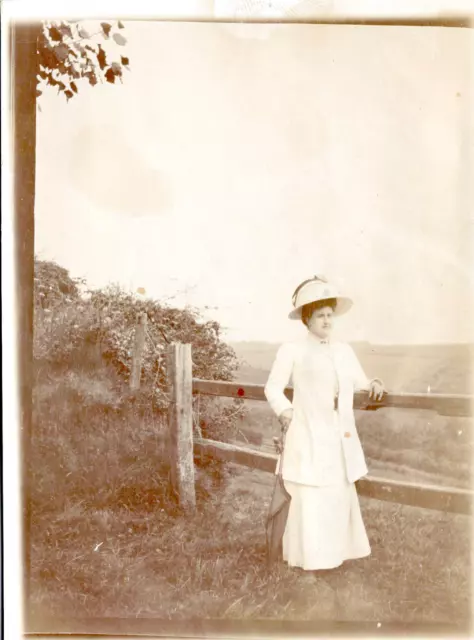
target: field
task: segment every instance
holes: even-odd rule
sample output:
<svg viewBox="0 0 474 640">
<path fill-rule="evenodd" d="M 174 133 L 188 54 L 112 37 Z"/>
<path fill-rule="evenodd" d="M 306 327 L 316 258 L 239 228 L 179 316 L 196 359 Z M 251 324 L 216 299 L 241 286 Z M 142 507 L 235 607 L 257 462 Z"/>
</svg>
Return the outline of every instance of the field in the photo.
<svg viewBox="0 0 474 640">
<path fill-rule="evenodd" d="M 381 377 L 388 389 L 392 391 L 427 392 L 429 387 L 430 392 L 472 394 L 473 377 L 474 345 L 467 344 L 433 345 L 372 345 L 368 343 L 353 343 L 353 347 L 369 377 Z M 239 377 L 244 381 L 261 383 L 265 382 L 275 356 L 278 345 L 265 343 L 241 342 L 232 345 L 242 361 L 242 365 Z"/>
<path fill-rule="evenodd" d="M 464 418 L 453 418 L 426 411 L 383 409 L 375 413 L 357 412 L 356 418 L 360 435 L 372 474 L 399 479 L 467 487 L 471 486 L 472 438 L 472 420 Z M 382 378 L 389 391 L 426 392 L 428 388 L 434 393 L 471 393 L 472 369 L 474 350 L 470 345 L 382 346 L 361 343 L 353 345 L 368 376 Z M 278 346 L 261 343 L 235 343 L 234 348 L 243 362 L 238 378 L 245 382 L 265 383 Z M 278 424 L 265 402 L 248 402 L 249 410 L 241 424 L 241 440 L 253 443 L 268 443 L 279 430 Z"/>
<path fill-rule="evenodd" d="M 39 497 L 32 510 L 32 614 L 40 621 L 50 615 L 64 618 L 149 617 L 178 621 L 207 618 L 231 620 L 340 620 L 386 622 L 466 622 L 470 617 L 470 518 L 361 498 L 361 504 L 372 547 L 372 556 L 329 572 L 315 573 L 292 570 L 282 565 L 268 569 L 265 563 L 264 522 L 272 487 L 272 475 L 230 465 L 216 469 L 197 468 L 198 509 L 195 514 L 181 513 L 169 493 L 165 422 L 134 412 L 123 416 L 101 407 L 101 400 L 114 394 L 105 372 L 97 371 L 94 376 L 81 374 L 39 376 L 35 392 L 36 435 L 32 464 Z M 383 411 L 356 416 L 371 474 L 460 486 L 470 486 L 472 447 L 472 421 L 441 417 L 428 412 Z M 418 377 L 418 387 L 428 384 L 443 391 L 463 392 L 468 369 L 458 369 L 454 380 L 446 381 L 456 364 L 466 364 L 456 348 L 449 358 L 442 354 L 404 367 Z M 279 428 L 265 403 L 248 402 L 248 410 L 241 420 L 239 439 L 256 446 L 267 443 Z M 364 362 L 369 375 L 398 378 L 403 354 L 386 355 Z M 248 353 L 239 378 L 261 383 L 269 370 L 263 359 L 249 363 Z"/>
</svg>

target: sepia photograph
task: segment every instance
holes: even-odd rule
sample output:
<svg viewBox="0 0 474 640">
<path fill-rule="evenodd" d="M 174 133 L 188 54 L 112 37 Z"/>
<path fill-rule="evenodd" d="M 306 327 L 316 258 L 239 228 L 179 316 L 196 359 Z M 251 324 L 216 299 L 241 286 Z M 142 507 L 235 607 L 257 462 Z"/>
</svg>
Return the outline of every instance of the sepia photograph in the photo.
<svg viewBox="0 0 474 640">
<path fill-rule="evenodd" d="M 208 637 L 340 634 L 469 636 L 471 623 L 474 300 L 472 189 L 472 30 L 465 20 L 435 24 L 367 24 L 309 20 L 310 2 L 286 3 L 286 20 L 235 21 L 238 12 L 216 21 L 166 20 L 127 17 L 49 18 L 12 24 L 9 35 L 12 75 L 16 284 L 22 504 L 23 612 L 27 633 L 120 634 Z M 248 17 L 252 3 L 239 3 Z"/>
</svg>

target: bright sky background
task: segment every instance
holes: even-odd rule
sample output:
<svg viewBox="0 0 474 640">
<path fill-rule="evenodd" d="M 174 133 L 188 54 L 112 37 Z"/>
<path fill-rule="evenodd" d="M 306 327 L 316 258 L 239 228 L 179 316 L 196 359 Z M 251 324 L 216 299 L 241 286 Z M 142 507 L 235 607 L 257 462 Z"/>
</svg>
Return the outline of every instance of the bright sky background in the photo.
<svg viewBox="0 0 474 640">
<path fill-rule="evenodd" d="M 282 341 L 299 334 L 303 328 L 287 319 L 294 287 L 303 279 L 322 271 L 356 302 L 352 312 L 339 321 L 342 338 L 380 343 L 459 342 L 473 340 L 472 194 L 467 154 L 472 150 L 472 102 L 469 97 L 469 51 L 474 36 L 466 29 L 285 25 L 271 28 L 254 24 L 238 30 L 218 24 L 181 24 L 127 21 L 125 32 L 131 69 L 120 86 L 85 87 L 69 102 L 52 92 L 41 97 L 38 119 L 36 224 L 36 252 L 42 257 L 55 260 L 95 286 L 115 281 L 130 289 L 142 287 L 156 299 L 177 294 L 176 303 L 215 308 L 205 311 L 228 327 L 228 339 Z"/>
</svg>

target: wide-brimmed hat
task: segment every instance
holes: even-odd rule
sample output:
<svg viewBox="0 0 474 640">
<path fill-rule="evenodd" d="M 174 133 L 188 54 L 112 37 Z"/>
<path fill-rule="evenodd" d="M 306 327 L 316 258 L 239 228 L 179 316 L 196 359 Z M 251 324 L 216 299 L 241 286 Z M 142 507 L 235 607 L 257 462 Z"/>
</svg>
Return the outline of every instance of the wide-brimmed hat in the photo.
<svg viewBox="0 0 474 640">
<path fill-rule="evenodd" d="M 347 312 L 351 308 L 353 303 L 351 299 L 340 295 L 335 286 L 330 284 L 323 276 L 314 276 L 314 277 L 304 281 L 295 289 L 292 300 L 294 308 L 289 315 L 289 319 L 301 319 L 302 309 L 305 305 L 315 302 L 334 299 L 336 302 L 335 314 L 340 315 Z"/>
</svg>

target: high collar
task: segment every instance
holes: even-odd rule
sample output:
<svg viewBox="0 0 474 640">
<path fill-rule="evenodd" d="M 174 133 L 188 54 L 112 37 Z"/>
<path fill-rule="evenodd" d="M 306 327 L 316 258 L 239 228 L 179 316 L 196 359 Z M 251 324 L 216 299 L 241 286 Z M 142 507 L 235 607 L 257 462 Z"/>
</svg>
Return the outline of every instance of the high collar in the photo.
<svg viewBox="0 0 474 640">
<path fill-rule="evenodd" d="M 315 344 L 319 344 L 323 345 L 332 343 L 331 342 L 331 338 L 329 337 L 325 339 L 321 338 L 313 333 L 309 330 L 308 330 L 307 334 L 307 338 L 311 343 Z"/>
</svg>

